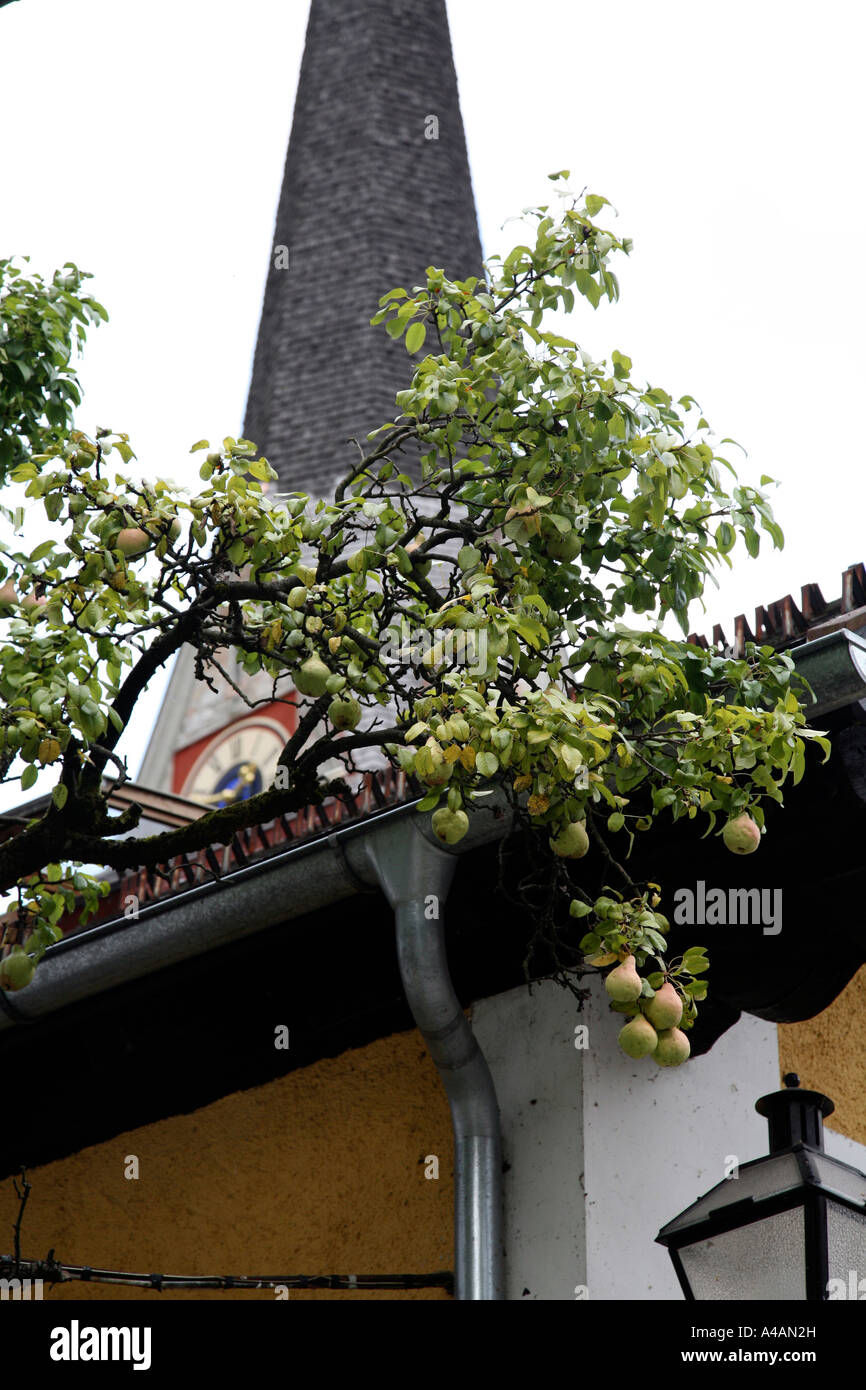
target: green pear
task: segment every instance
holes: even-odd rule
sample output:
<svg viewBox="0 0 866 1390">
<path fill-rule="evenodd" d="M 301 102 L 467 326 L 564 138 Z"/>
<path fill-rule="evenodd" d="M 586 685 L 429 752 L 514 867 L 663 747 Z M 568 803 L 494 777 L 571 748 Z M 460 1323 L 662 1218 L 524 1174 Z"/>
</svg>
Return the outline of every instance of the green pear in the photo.
<svg viewBox="0 0 866 1390">
<path fill-rule="evenodd" d="M 294 678 L 296 689 L 302 694 L 317 698 L 326 692 L 328 678 L 332 674 L 323 661 L 317 656 L 312 656 L 302 663 Z"/>
<path fill-rule="evenodd" d="M 500 632 L 490 623 L 484 630 L 486 634 L 486 652 L 489 657 L 498 658 L 506 656 L 509 650 L 509 645 L 507 632 Z"/>
<path fill-rule="evenodd" d="M 633 956 L 629 956 L 621 964 L 608 973 L 605 979 L 605 989 L 615 1003 L 630 1003 L 639 998 L 642 990 L 642 981 L 637 972 Z"/>
<path fill-rule="evenodd" d="M 464 810 L 451 811 L 446 806 L 435 811 L 432 816 L 432 828 L 437 838 L 445 844 L 455 844 L 465 836 L 469 827 L 468 816 Z"/>
<path fill-rule="evenodd" d="M 761 834 L 759 827 L 751 817 L 745 813 L 728 821 L 724 828 L 722 837 L 726 847 L 734 853 L 743 855 L 753 853 L 758 847 L 760 842 Z"/>
<path fill-rule="evenodd" d="M 360 721 L 362 712 L 360 704 L 356 699 L 335 699 L 329 707 L 328 717 L 335 730 L 354 730 Z"/>
<path fill-rule="evenodd" d="M 570 823 L 558 836 L 549 840 L 552 851 L 560 857 L 581 858 L 589 851 L 589 841 L 584 820 Z"/>
<path fill-rule="evenodd" d="M 681 1021 L 683 1010 L 683 1005 L 674 985 L 670 982 L 666 982 L 644 1006 L 644 1013 L 654 1028 L 661 1030 L 676 1028 Z"/>
<path fill-rule="evenodd" d="M 577 531 L 573 530 L 564 535 L 554 534 L 543 538 L 544 549 L 552 557 L 569 562 L 577 556 L 582 546 L 582 537 Z"/>
<path fill-rule="evenodd" d="M 690 1054 L 690 1045 L 687 1036 L 677 1027 L 661 1030 L 658 1035 L 658 1043 L 653 1056 L 659 1065 L 665 1067 L 671 1067 L 680 1065 L 687 1060 Z"/>
<path fill-rule="evenodd" d="M 623 1051 L 630 1057 L 634 1059 L 642 1058 L 655 1050 L 658 1042 L 658 1036 L 655 1029 L 648 1019 L 641 1014 L 630 1020 L 620 1031 L 618 1041 Z"/>
<path fill-rule="evenodd" d="M 0 989 L 12 992 L 26 987 L 32 980 L 35 970 L 35 962 L 31 957 L 20 949 L 16 949 L 0 963 Z"/>
</svg>

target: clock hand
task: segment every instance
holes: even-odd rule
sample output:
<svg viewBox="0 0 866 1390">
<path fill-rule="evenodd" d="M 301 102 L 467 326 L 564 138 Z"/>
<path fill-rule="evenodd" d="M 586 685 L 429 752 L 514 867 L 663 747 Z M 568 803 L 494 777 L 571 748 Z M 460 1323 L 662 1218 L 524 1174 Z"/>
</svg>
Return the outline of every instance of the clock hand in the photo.
<svg viewBox="0 0 866 1390">
<path fill-rule="evenodd" d="M 239 772 L 234 784 L 216 792 L 200 795 L 197 799 L 202 802 L 213 804 L 221 802 L 229 803 L 238 799 L 243 789 L 253 784 L 256 778 L 257 770 L 256 764 L 250 761 L 245 761 L 240 767 Z"/>
</svg>

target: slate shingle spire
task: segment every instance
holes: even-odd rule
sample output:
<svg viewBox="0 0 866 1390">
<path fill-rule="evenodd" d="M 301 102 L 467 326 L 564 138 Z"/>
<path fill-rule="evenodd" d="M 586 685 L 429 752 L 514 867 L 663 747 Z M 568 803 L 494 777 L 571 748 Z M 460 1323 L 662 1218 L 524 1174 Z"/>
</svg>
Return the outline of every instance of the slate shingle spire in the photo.
<svg viewBox="0 0 866 1390">
<path fill-rule="evenodd" d="M 280 475 L 280 488 L 326 495 L 358 455 L 351 436 L 363 443 L 367 433 L 395 415 L 394 394 L 410 382 L 410 361 L 402 341 L 394 343 L 381 327 L 368 326 L 381 294 L 398 285 L 411 290 L 431 263 L 442 267 L 453 279 L 481 273 L 481 252 L 444 0 L 312 0 L 244 427 Z"/>
</svg>

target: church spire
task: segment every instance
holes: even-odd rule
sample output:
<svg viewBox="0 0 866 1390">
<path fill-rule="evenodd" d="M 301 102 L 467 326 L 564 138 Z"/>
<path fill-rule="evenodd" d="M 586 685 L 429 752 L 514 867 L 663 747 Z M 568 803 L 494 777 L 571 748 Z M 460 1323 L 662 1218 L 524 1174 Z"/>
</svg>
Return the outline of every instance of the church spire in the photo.
<svg viewBox="0 0 866 1390">
<path fill-rule="evenodd" d="M 358 455 L 348 438 L 363 436 L 395 414 L 394 394 L 408 384 L 411 362 L 403 345 L 368 323 L 387 289 L 419 283 L 428 264 L 438 265 L 455 279 L 481 273 L 481 253 L 444 0 L 311 0 L 306 40 L 243 431 L 278 470 L 281 488 L 325 496 Z M 222 767 L 225 730 L 244 741 L 251 720 L 272 735 L 287 717 L 285 704 L 258 705 L 254 715 L 244 698 L 267 697 L 270 681 L 234 670 L 232 683 L 196 681 L 193 650 L 184 646 L 177 660 L 138 778 L 142 785 L 192 796 L 197 767 Z"/>
<path fill-rule="evenodd" d="M 278 470 L 281 488 L 325 496 L 358 455 L 350 436 L 363 444 L 366 433 L 395 415 L 394 394 L 408 384 L 410 365 L 404 345 L 369 325 L 379 297 L 392 287 L 419 284 L 428 265 L 439 265 L 454 279 L 481 273 L 481 252 L 444 0 L 312 0 L 243 432 Z"/>
</svg>

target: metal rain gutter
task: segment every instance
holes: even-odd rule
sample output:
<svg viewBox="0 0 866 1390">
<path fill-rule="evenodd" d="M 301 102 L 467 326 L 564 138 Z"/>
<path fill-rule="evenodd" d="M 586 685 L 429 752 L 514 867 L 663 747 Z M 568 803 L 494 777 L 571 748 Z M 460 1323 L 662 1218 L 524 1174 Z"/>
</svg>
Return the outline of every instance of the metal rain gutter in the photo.
<svg viewBox="0 0 866 1390">
<path fill-rule="evenodd" d="M 47 950 L 32 983 L 19 995 L 0 994 L 0 1032 L 38 1019 L 64 1007 L 195 956 L 335 903 L 378 884 L 364 850 L 356 846 L 396 820 L 418 820 L 415 802 L 400 805 L 224 874 L 219 881 L 205 883 L 140 907 L 136 919 L 119 917 L 69 936 Z M 454 851 L 460 854 L 505 835 L 509 826 L 505 798 L 499 793 L 479 801 L 470 813 L 470 830 Z"/>
<path fill-rule="evenodd" d="M 866 641 L 857 633 L 849 629 L 841 629 L 804 643 L 787 651 L 794 661 L 796 670 L 809 681 L 816 696 L 816 703 L 804 705 L 808 721 L 857 702 L 863 705 L 866 700 Z"/>
</svg>

